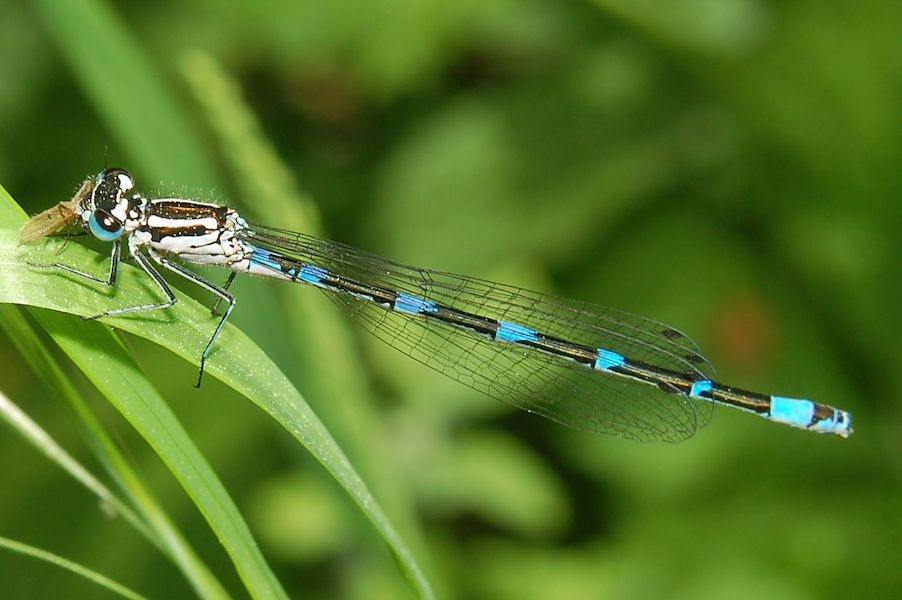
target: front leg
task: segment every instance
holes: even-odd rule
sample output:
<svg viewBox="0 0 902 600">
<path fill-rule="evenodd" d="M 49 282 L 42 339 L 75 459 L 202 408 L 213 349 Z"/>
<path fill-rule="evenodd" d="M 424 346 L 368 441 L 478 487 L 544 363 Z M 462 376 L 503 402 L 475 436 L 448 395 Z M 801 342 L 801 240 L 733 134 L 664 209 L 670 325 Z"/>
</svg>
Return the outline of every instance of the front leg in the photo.
<svg viewBox="0 0 902 600">
<path fill-rule="evenodd" d="M 59 263 L 42 264 L 38 263 L 27 263 L 32 267 L 48 269 L 56 269 L 71 273 L 90 280 L 110 286 L 114 286 L 117 280 L 119 263 L 121 258 L 121 244 L 119 239 L 115 239 L 113 243 L 110 258 L 110 268 L 108 276 L 106 279 L 101 278 L 94 275 L 65 264 Z"/>
<path fill-rule="evenodd" d="M 155 269 L 146 256 L 140 252 L 138 243 L 132 241 L 136 238 L 130 238 L 129 243 L 129 247 L 130 255 L 134 258 L 136 262 L 157 284 L 166 297 L 165 301 L 128 307 L 111 309 L 105 311 L 96 315 L 90 316 L 82 317 L 83 320 L 89 320 L 103 317 L 128 313 L 153 310 L 171 307 L 177 302 L 177 298 L 168 284 L 158 271 Z"/>
<path fill-rule="evenodd" d="M 170 287 L 145 256 L 139 250 L 140 246 L 136 237 L 129 237 L 129 252 L 138 264 L 157 284 L 166 297 L 165 301 L 161 302 L 107 310 L 99 314 L 80 317 L 84 320 L 91 320 L 107 316 L 171 307 L 177 300 Z M 110 286 L 114 286 L 118 278 L 119 265 L 121 258 L 121 242 L 117 237 L 113 242 L 110 258 L 110 269 L 106 280 L 71 266 L 60 263 L 41 264 L 37 263 L 29 263 L 29 265 L 37 268 L 56 269 L 71 273 L 83 278 Z"/>
</svg>

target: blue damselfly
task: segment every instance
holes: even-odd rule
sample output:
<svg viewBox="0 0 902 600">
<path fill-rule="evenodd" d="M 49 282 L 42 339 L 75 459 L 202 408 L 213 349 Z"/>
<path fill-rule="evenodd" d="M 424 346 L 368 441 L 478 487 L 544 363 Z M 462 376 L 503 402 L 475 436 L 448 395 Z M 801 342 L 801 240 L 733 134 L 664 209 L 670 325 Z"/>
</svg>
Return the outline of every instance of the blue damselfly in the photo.
<svg viewBox="0 0 902 600">
<path fill-rule="evenodd" d="M 73 198 L 34 217 L 22 228 L 22 240 L 30 241 L 59 231 L 75 222 L 100 240 L 112 243 L 109 271 L 105 279 L 62 263 L 35 266 L 57 269 L 110 286 L 115 285 L 124 237 L 130 255 L 160 289 L 166 298 L 156 303 L 110 309 L 92 318 L 171 307 L 178 299 L 153 262 L 215 294 L 226 306 L 200 356 L 199 387 L 207 360 L 221 330 L 236 304 L 228 288 L 237 273 L 247 273 L 307 284 L 324 291 L 380 339 L 439 372 L 512 405 L 578 429 L 641 440 L 681 441 L 707 422 L 715 404 L 733 407 L 797 428 L 847 437 L 852 431 L 850 413 L 808 400 L 750 392 L 715 382 L 711 366 L 688 336 L 659 322 L 601 306 L 566 299 L 475 278 L 404 265 L 343 244 L 277 228 L 250 223 L 229 207 L 182 198 L 149 199 L 133 192 L 133 177 L 124 169 L 106 169 L 84 182 Z M 216 285 L 185 267 L 182 263 L 221 265 L 233 270 L 224 286 Z"/>
</svg>

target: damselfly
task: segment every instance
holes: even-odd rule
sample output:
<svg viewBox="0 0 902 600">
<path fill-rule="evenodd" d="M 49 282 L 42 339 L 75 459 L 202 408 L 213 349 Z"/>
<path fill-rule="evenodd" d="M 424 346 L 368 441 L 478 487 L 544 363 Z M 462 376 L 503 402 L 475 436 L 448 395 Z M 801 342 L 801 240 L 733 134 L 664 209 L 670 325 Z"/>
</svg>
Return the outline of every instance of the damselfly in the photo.
<svg viewBox="0 0 902 600">
<path fill-rule="evenodd" d="M 749 392 L 715 382 L 711 366 L 690 338 L 659 322 L 604 307 L 561 298 L 475 278 L 403 265 L 340 243 L 249 222 L 229 207 L 182 198 L 149 199 L 133 192 L 133 178 L 124 169 L 106 169 L 84 183 L 72 199 L 33 217 L 22 229 L 22 239 L 28 241 L 60 231 L 69 223 L 77 223 L 100 240 L 112 243 L 109 271 L 105 279 L 61 263 L 34 266 L 53 268 L 111 286 L 116 284 L 123 237 L 135 262 L 155 282 L 165 297 L 161 302 L 110 309 L 92 318 L 172 307 L 178 298 L 150 260 L 209 291 L 227 304 L 200 356 L 199 387 L 207 359 L 236 302 L 228 288 L 237 273 L 247 273 L 311 285 L 327 293 L 380 339 L 439 372 L 511 405 L 578 429 L 617 435 L 630 439 L 676 441 L 687 438 L 708 421 L 715 403 L 733 407 L 797 428 L 847 437 L 852 431 L 850 413 L 808 400 Z M 221 265 L 233 270 L 223 287 L 206 280 L 180 263 Z"/>
</svg>

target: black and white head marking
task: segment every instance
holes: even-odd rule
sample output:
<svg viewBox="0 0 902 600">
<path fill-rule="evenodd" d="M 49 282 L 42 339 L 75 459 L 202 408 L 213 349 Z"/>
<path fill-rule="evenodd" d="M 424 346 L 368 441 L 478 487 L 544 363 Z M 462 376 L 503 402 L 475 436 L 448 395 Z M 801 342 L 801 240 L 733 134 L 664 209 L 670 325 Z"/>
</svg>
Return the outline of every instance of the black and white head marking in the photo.
<svg viewBox="0 0 902 600">
<path fill-rule="evenodd" d="M 136 220 L 140 219 L 143 200 L 139 195 L 127 196 L 134 186 L 132 177 L 126 170 L 119 168 L 107 168 L 96 175 L 94 188 L 83 204 L 81 218 L 86 228 L 97 238 L 103 241 L 112 242 L 119 238 L 125 230 L 134 229 Z"/>
</svg>

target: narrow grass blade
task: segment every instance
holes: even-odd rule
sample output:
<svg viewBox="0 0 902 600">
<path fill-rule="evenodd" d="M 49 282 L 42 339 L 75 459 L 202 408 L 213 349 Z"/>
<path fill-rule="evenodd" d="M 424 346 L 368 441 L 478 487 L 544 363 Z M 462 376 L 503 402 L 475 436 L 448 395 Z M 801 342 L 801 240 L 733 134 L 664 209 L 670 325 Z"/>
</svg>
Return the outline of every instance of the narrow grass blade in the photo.
<svg viewBox="0 0 902 600">
<path fill-rule="evenodd" d="M 114 593 L 131 600 L 146 600 L 145 597 L 135 592 L 99 573 L 57 555 L 33 546 L 29 545 L 4 537 L 0 537 L 0 547 L 27 556 L 33 557 L 55 565 L 81 576 Z"/>
<path fill-rule="evenodd" d="M 124 502 L 116 496 L 102 483 L 60 446 L 55 441 L 51 436 L 14 403 L 0 391 L 0 417 L 38 450 L 68 473 L 98 497 L 101 502 L 110 507 L 112 511 L 126 519 L 134 528 L 156 545 L 160 547 L 160 541 L 143 520 Z"/>
</svg>

